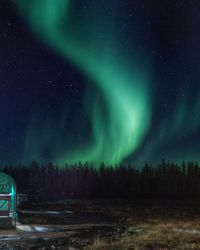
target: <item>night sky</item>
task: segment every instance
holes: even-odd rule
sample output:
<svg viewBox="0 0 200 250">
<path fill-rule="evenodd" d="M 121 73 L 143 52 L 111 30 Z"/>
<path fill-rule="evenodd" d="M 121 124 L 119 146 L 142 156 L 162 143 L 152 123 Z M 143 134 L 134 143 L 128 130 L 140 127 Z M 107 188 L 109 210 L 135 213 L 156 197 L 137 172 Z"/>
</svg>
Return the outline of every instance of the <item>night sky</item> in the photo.
<svg viewBox="0 0 200 250">
<path fill-rule="evenodd" d="M 116 165 L 122 162 L 141 166 L 146 161 L 154 164 L 163 159 L 178 162 L 193 160 L 200 161 L 200 0 L 192 0 L 70 0 L 0 0 L 0 164 L 27 164 L 34 160 L 44 163 L 51 162 L 59 164 L 87 161 L 97 165 L 102 162 Z"/>
</svg>

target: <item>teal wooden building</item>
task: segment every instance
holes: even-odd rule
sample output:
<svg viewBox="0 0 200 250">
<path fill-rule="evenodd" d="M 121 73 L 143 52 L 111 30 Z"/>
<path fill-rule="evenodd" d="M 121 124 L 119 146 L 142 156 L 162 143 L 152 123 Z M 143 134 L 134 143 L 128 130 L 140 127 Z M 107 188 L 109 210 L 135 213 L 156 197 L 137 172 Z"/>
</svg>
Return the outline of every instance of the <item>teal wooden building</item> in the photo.
<svg viewBox="0 0 200 250">
<path fill-rule="evenodd" d="M 16 184 L 12 177 L 2 172 L 0 172 L 0 228 L 5 228 L 16 227 L 17 216 L 16 209 Z"/>
</svg>

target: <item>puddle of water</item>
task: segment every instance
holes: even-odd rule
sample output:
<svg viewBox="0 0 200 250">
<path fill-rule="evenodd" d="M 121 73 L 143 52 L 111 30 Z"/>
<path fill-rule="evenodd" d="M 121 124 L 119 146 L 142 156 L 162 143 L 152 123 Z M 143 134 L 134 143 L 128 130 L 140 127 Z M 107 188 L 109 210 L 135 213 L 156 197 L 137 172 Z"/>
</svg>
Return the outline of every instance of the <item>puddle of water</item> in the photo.
<svg viewBox="0 0 200 250">
<path fill-rule="evenodd" d="M 64 211 L 64 213 L 69 214 L 74 214 L 74 212 L 72 211 Z"/>
</svg>

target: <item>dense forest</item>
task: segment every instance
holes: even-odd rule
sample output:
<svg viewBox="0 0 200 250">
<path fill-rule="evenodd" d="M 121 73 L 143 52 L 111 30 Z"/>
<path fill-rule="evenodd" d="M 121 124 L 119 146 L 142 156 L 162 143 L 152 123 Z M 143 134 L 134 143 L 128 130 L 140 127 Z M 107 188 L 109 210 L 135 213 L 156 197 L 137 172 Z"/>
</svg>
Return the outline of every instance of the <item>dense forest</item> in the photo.
<svg viewBox="0 0 200 250">
<path fill-rule="evenodd" d="M 117 167 L 107 166 L 105 164 L 101 164 L 98 168 L 94 168 L 87 163 L 84 164 L 80 163 L 73 165 L 66 165 L 65 167 L 61 168 L 50 163 L 45 166 L 41 166 L 34 160 L 30 166 L 24 166 L 20 165 L 16 166 L 7 166 L 2 168 L 2 171 L 8 174 L 14 178 L 17 184 L 18 193 L 27 193 L 32 200 L 52 200 L 73 198 L 84 199 L 96 199 L 100 198 L 107 199 L 127 199 L 131 200 L 142 199 L 200 199 L 200 168 L 198 164 L 193 162 L 186 163 L 184 162 L 179 165 L 162 160 L 162 162 L 156 166 L 152 167 L 147 164 L 140 170 L 130 165 L 126 166 L 121 165 Z"/>
</svg>

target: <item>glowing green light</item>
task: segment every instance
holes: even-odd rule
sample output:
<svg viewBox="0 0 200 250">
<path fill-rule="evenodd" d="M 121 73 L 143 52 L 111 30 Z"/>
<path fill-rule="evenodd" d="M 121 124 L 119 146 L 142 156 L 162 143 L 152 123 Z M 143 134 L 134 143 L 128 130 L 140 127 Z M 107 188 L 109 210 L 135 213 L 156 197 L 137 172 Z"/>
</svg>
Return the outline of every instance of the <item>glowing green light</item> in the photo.
<svg viewBox="0 0 200 250">
<path fill-rule="evenodd" d="M 49 45 L 57 51 L 62 56 L 73 64 L 88 76 L 92 82 L 96 84 L 103 95 L 107 114 L 107 118 L 102 115 L 100 103 L 90 103 L 86 104 L 89 106 L 93 105 L 93 109 L 90 114 L 93 127 L 93 141 L 87 145 L 87 148 L 78 149 L 73 152 L 61 152 L 54 156 L 54 161 L 61 164 L 66 162 L 71 163 L 77 161 L 88 161 L 97 164 L 104 162 L 115 164 L 120 162 L 131 153 L 138 149 L 144 138 L 150 125 L 151 117 L 151 104 L 149 86 L 149 76 L 144 64 L 144 69 L 140 69 L 136 66 L 138 62 L 138 57 L 136 54 L 130 59 L 127 52 L 119 49 L 116 45 L 119 36 L 111 24 L 112 20 L 108 23 L 104 10 L 106 6 L 98 6 L 98 10 L 91 11 L 85 16 L 81 17 L 82 22 L 72 16 L 74 12 L 74 5 L 73 1 L 65 0 L 15 0 L 18 6 L 22 15 L 30 25 L 34 33 L 39 35 L 40 38 L 48 41 Z M 40 145 L 44 146 L 47 137 L 52 137 L 47 128 L 43 128 L 42 138 L 26 139 L 27 143 L 26 147 L 33 147 L 34 140 L 39 141 L 40 139 L 41 143 L 37 143 L 37 148 Z M 99 39 L 96 22 L 100 23 L 104 34 L 104 39 Z M 35 154 L 31 157 L 38 157 L 37 153 L 41 149 L 34 149 Z M 88 27 L 89 31 L 85 31 L 83 27 Z M 94 17 L 94 13 L 98 13 Z"/>
</svg>

